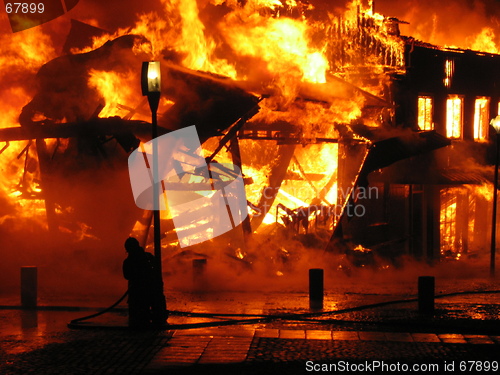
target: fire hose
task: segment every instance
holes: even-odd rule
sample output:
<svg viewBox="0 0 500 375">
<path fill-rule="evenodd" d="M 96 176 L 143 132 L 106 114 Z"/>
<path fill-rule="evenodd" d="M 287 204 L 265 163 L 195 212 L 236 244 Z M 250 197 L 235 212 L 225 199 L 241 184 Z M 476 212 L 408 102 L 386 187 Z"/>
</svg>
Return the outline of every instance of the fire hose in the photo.
<svg viewBox="0 0 500 375">
<path fill-rule="evenodd" d="M 128 289 L 116 302 L 107 308 L 103 310 L 93 314 L 79 318 L 72 320 L 68 323 L 68 327 L 71 328 L 79 328 L 81 327 L 77 325 L 81 322 L 94 318 L 112 310 L 113 309 L 125 299 L 128 294 Z"/>
<path fill-rule="evenodd" d="M 320 316 L 337 315 L 376 308 L 405 303 L 417 302 L 419 298 L 410 298 L 363 305 L 344 309 L 306 313 L 280 314 L 273 315 L 265 314 L 246 314 L 224 313 L 198 313 L 182 311 L 169 310 L 169 315 L 204 318 L 227 319 L 219 322 L 208 322 L 185 324 L 168 325 L 165 329 L 189 329 L 205 327 L 212 327 L 241 324 L 252 324 L 269 322 L 282 320 L 315 323 L 327 323 L 333 321 L 322 319 L 313 319 Z M 80 323 L 98 316 L 110 311 L 118 305 L 128 294 L 128 290 L 119 300 L 109 307 L 95 314 L 72 320 L 68 323 L 68 327 L 73 329 L 84 328 L 112 328 L 105 326 L 89 326 L 81 325 Z M 500 290 L 489 290 L 487 291 L 466 291 L 441 294 L 435 296 L 436 299 L 461 295 L 476 294 L 499 294 Z M 348 322 L 352 323 L 352 321 L 344 321 L 334 320 L 335 323 Z M 239 317 L 250 318 L 248 319 L 229 319 Z M 373 321 L 369 323 L 377 323 Z"/>
</svg>

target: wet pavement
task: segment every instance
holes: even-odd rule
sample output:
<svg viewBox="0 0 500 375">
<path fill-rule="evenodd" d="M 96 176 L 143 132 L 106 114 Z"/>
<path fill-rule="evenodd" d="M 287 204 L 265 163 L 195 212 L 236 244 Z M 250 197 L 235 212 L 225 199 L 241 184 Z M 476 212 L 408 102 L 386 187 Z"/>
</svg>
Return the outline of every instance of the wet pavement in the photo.
<svg viewBox="0 0 500 375">
<path fill-rule="evenodd" d="M 128 330 L 126 307 L 124 302 L 110 312 L 69 328 L 67 324 L 72 320 L 94 313 L 107 305 L 104 298 L 65 301 L 40 298 L 37 310 L 20 309 L 16 296 L 0 298 L 0 374 L 188 374 L 205 373 L 277 374 L 284 373 L 301 374 L 336 370 L 347 373 L 366 372 L 395 372 L 400 365 L 399 371 L 425 372 L 436 371 L 459 372 L 460 367 L 468 372 L 497 373 L 500 359 L 500 286 L 498 282 L 480 280 L 468 281 L 469 290 L 459 287 L 465 285 L 456 280 L 449 280 L 438 288 L 434 315 L 424 315 L 418 312 L 415 285 L 399 285 L 398 289 L 366 286 L 330 288 L 326 291 L 323 310 L 311 310 L 307 293 L 303 290 L 284 292 L 272 290 L 264 292 L 246 291 L 214 292 L 166 291 L 171 315 L 169 329 L 161 331 L 152 330 L 141 332 Z"/>
</svg>

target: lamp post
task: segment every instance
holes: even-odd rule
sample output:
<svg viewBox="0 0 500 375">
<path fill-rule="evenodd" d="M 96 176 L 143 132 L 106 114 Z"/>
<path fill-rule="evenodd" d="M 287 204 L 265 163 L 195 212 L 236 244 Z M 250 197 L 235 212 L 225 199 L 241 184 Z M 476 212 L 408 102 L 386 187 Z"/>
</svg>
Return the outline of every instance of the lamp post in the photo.
<svg viewBox="0 0 500 375">
<path fill-rule="evenodd" d="M 160 65 L 159 61 L 152 61 L 150 62 L 144 62 L 142 66 L 142 95 L 147 96 L 152 115 L 152 155 L 153 161 L 152 165 L 153 179 L 153 202 L 154 236 L 154 254 L 159 262 L 161 272 L 161 245 L 159 193 L 158 150 L 158 144 L 156 139 L 158 135 L 157 124 L 157 113 L 161 91 L 161 78 Z"/>
<path fill-rule="evenodd" d="M 496 245 L 496 227 L 497 205 L 498 178 L 499 161 L 500 151 L 500 115 L 491 120 L 490 124 L 494 129 L 496 133 L 496 145 L 495 164 L 494 183 L 493 202 L 492 225 L 491 243 L 490 260 L 490 276 L 493 277 L 495 276 L 495 267 Z"/>
<path fill-rule="evenodd" d="M 152 147 L 153 201 L 153 213 L 154 235 L 154 255 L 157 261 L 159 274 L 157 279 L 161 281 L 161 291 L 159 291 L 153 307 L 153 315 L 156 316 L 159 323 L 163 323 L 167 317 L 166 302 L 163 292 L 162 261 L 161 248 L 160 211 L 160 194 L 159 196 L 160 187 L 158 153 L 158 143 L 156 139 L 158 135 L 157 112 L 159 105 L 161 90 L 161 82 L 160 61 L 149 61 L 142 64 L 141 84 L 143 96 L 147 96 L 152 115 Z"/>
</svg>

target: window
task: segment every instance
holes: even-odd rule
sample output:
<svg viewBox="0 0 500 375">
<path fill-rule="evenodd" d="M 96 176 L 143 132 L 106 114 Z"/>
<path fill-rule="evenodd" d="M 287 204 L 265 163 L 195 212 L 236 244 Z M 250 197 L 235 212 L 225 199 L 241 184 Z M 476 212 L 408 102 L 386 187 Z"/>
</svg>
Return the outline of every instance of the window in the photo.
<svg viewBox="0 0 500 375">
<path fill-rule="evenodd" d="M 446 137 L 454 139 L 458 139 L 462 137 L 463 108 L 463 98 L 455 95 L 453 96 L 449 96 L 446 103 Z"/>
<path fill-rule="evenodd" d="M 452 83 L 452 80 L 454 72 L 454 61 L 449 59 L 448 59 L 445 61 L 444 70 L 445 75 L 444 82 L 445 87 L 450 88 Z"/>
<path fill-rule="evenodd" d="M 489 123 L 489 104 L 490 100 L 486 97 L 479 97 L 475 99 L 474 122 L 474 140 L 478 141 L 482 141 L 487 139 Z"/>
<path fill-rule="evenodd" d="M 433 98 L 428 96 L 418 96 L 418 118 L 417 120 L 419 129 L 425 131 L 434 130 L 434 124 L 432 120 L 433 118 Z"/>
<path fill-rule="evenodd" d="M 475 207 L 476 198 L 469 193 L 469 188 L 463 187 L 452 187 L 440 189 L 440 243 L 441 255 L 449 259 L 459 259 L 461 255 L 467 252 L 469 244 L 474 240 L 475 215 L 471 214 Z"/>
</svg>

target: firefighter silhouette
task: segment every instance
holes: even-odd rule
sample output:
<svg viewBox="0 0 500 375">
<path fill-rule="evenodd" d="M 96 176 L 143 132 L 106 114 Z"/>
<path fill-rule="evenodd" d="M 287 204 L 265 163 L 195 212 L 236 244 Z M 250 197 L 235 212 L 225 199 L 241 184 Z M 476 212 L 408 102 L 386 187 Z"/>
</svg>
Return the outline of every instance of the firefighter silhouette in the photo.
<svg viewBox="0 0 500 375">
<path fill-rule="evenodd" d="M 129 326 L 132 328 L 146 328 L 152 326 L 160 327 L 166 325 L 166 321 L 168 317 L 165 298 L 163 292 L 163 282 L 159 271 L 157 259 L 150 253 L 145 251 L 140 245 L 137 239 L 130 237 L 125 241 L 125 248 L 128 254 L 127 258 L 123 261 L 123 274 L 128 283 Z"/>
</svg>

